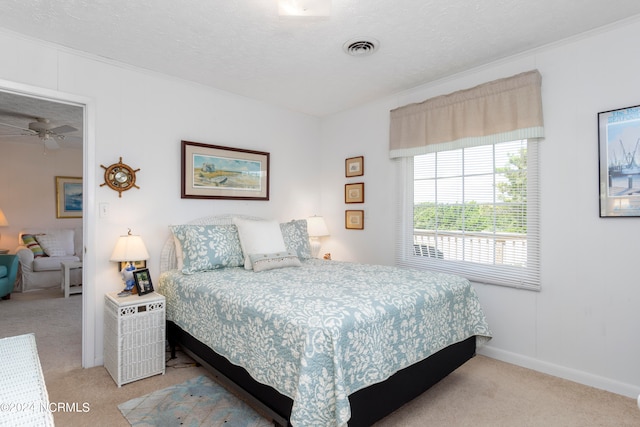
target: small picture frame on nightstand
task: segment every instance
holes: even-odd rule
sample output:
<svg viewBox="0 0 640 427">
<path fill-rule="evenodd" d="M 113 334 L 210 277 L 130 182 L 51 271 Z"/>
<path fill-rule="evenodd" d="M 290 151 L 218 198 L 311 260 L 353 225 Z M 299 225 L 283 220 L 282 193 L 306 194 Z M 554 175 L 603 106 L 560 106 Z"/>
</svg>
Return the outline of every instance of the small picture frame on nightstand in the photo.
<svg viewBox="0 0 640 427">
<path fill-rule="evenodd" d="M 141 269 L 139 270 L 135 270 L 133 273 L 136 289 L 139 296 L 141 296 L 149 293 L 154 292 L 154 290 L 150 275 L 148 269 Z"/>
</svg>

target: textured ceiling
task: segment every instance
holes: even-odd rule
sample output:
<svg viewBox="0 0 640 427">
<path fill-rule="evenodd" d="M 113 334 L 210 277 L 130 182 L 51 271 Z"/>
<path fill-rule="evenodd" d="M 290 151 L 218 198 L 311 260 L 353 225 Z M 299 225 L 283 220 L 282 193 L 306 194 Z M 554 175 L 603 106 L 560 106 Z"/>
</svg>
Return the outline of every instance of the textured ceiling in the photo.
<svg viewBox="0 0 640 427">
<path fill-rule="evenodd" d="M 275 0 L 1 0 L 0 27 L 9 30 L 129 64 L 179 77 L 304 113 L 321 116 L 333 113 L 502 58 L 578 34 L 640 13 L 639 0 L 437 0 L 333 0 L 330 18 L 279 17 Z M 348 56 L 343 50 L 343 43 L 355 37 L 373 37 L 381 42 L 378 51 L 372 55 L 359 57 Z"/>
</svg>

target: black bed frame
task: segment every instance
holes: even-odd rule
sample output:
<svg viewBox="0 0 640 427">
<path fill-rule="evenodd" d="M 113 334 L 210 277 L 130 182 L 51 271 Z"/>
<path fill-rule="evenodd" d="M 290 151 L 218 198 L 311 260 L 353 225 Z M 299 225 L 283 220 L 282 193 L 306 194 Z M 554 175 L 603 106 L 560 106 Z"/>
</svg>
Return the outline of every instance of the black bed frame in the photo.
<svg viewBox="0 0 640 427">
<path fill-rule="evenodd" d="M 385 381 L 360 390 L 349 396 L 352 416 L 348 423 L 349 427 L 370 426 L 419 395 L 470 359 L 475 353 L 475 337 L 470 337 L 464 341 L 450 346 L 436 353 L 424 360 L 398 372 Z M 272 420 L 276 426 L 290 426 L 289 422 L 293 401 L 269 386 L 257 382 L 242 368 L 233 364 L 193 337 L 169 320 L 167 326 L 167 334 L 171 352 L 171 358 L 175 358 L 175 350 L 178 345 L 187 354 L 210 371 L 217 380 L 237 394 L 264 416 Z"/>
</svg>

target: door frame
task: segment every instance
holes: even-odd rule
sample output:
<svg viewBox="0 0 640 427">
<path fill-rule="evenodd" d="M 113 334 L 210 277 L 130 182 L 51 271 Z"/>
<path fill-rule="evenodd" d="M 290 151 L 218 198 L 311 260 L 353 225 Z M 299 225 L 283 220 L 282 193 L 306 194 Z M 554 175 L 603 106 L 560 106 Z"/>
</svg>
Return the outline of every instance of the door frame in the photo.
<svg viewBox="0 0 640 427">
<path fill-rule="evenodd" d="M 82 368 L 97 366 L 95 350 L 96 312 L 95 268 L 96 264 L 94 246 L 96 221 L 95 202 L 95 187 L 96 183 L 95 174 L 91 171 L 89 166 L 95 164 L 95 104 L 93 99 L 87 97 L 0 79 L 0 91 L 7 92 L 17 95 L 77 106 L 83 108 L 83 250 L 83 256 L 82 281 L 83 285 L 82 300 Z"/>
</svg>

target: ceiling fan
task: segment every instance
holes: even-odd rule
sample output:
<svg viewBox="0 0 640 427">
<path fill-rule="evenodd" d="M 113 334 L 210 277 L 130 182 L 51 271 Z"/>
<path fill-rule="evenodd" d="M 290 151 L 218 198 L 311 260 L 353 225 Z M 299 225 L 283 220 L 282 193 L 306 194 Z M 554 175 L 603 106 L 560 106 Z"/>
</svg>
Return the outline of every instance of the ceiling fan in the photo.
<svg viewBox="0 0 640 427">
<path fill-rule="evenodd" d="M 43 118 L 35 118 L 35 121 L 29 123 L 27 128 L 5 123 L 0 123 L 0 125 L 21 130 L 23 133 L 12 135 L 0 135 L 0 137 L 33 136 L 40 138 L 44 143 L 45 147 L 49 149 L 56 149 L 60 148 L 58 141 L 61 141 L 65 139 L 65 134 L 79 130 L 74 127 L 69 125 L 64 125 L 58 126 L 52 123 L 49 119 Z"/>
</svg>

